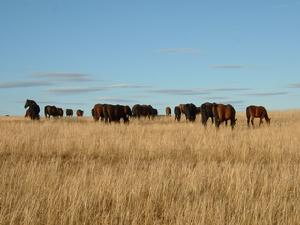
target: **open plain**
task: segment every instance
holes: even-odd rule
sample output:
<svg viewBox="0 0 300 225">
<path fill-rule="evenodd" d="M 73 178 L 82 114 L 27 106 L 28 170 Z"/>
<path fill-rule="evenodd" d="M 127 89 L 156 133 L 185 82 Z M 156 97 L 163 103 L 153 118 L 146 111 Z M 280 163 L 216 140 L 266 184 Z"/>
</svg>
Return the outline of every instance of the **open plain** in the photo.
<svg viewBox="0 0 300 225">
<path fill-rule="evenodd" d="M 152 120 L 132 120 L 129 125 L 96 123 L 91 118 L 73 119 L 57 119 L 34 121 L 19 117 L 0 117 L 0 224 L 54 224 L 145 224 L 149 225 L 158 224 L 201 224 L 206 225 L 239 224 L 243 225 L 300 224 L 300 111 L 294 111 L 270 112 L 271 122 L 270 127 L 265 124 L 259 128 L 257 119 L 255 129 L 247 129 L 245 113 L 238 113 L 237 125 L 233 131 L 228 127 L 221 126 L 218 131 L 209 123 L 207 130 L 200 124 L 199 117 L 195 123 L 175 122 L 173 117 L 162 117 Z"/>
</svg>

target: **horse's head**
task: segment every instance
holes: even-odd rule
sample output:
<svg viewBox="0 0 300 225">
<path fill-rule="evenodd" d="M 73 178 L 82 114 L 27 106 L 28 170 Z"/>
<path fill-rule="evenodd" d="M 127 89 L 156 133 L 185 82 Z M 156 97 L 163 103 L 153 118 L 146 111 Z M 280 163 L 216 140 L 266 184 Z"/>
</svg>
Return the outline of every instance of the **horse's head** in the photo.
<svg viewBox="0 0 300 225">
<path fill-rule="evenodd" d="M 269 126 L 270 124 L 271 118 L 267 118 L 266 121 Z"/>
<path fill-rule="evenodd" d="M 30 106 L 30 100 L 27 99 L 25 103 L 24 108 L 26 108 Z"/>
</svg>

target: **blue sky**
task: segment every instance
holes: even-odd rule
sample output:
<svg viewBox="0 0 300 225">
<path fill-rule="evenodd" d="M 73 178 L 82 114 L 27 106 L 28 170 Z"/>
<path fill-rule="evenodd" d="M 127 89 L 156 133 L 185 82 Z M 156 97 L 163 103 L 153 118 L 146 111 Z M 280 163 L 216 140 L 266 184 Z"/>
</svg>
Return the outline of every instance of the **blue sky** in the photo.
<svg viewBox="0 0 300 225">
<path fill-rule="evenodd" d="M 25 113 L 23 106 L 27 98 L 36 100 L 42 107 L 47 104 L 55 105 L 65 108 L 82 108 L 89 113 L 94 103 L 132 104 L 139 103 L 151 104 L 162 112 L 166 106 L 174 106 L 180 103 L 193 102 L 197 105 L 207 101 L 230 103 L 234 105 L 237 110 L 242 111 L 249 104 L 265 105 L 269 109 L 275 110 L 300 108 L 300 88 L 300 0 L 248 1 L 176 1 L 161 0 L 145 1 L 37 0 L 1 0 L 0 5 L 0 114 L 21 115 Z"/>
</svg>

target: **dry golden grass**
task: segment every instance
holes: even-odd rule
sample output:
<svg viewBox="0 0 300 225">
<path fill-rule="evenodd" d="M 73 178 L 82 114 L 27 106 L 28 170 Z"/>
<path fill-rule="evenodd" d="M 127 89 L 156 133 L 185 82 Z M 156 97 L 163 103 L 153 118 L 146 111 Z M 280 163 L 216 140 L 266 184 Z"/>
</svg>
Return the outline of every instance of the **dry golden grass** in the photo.
<svg viewBox="0 0 300 225">
<path fill-rule="evenodd" d="M 106 125 L 94 122 L 90 119 L 75 120 L 57 120 L 34 122 L 20 118 L 0 118 L 0 224 L 51 224 L 55 225 L 62 224 L 179 224 L 246 224 L 250 225 L 291 224 L 300 224 L 300 111 L 271 112 L 271 127 L 264 126 L 256 129 L 247 129 L 244 113 L 239 115 L 236 129 L 232 132 L 230 128 L 221 127 L 218 133 L 212 125 L 205 130 L 198 122 L 194 124 L 182 122 L 178 124 L 170 118 L 160 118 L 153 121 L 134 121 L 128 126 L 121 124 Z"/>
</svg>

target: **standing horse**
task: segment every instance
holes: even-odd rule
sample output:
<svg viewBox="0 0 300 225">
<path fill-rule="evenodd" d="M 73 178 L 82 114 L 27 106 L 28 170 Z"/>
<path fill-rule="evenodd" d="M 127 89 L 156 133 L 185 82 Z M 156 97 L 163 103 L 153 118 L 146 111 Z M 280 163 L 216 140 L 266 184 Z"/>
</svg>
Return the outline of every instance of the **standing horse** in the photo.
<svg viewBox="0 0 300 225">
<path fill-rule="evenodd" d="M 227 122 L 229 119 L 231 123 L 231 127 L 233 130 L 237 120 L 235 117 L 236 113 L 236 112 L 233 106 L 229 104 L 228 105 L 220 104 L 213 103 L 213 109 L 212 107 L 214 117 L 215 119 L 215 125 L 218 129 L 220 125 L 220 124 L 224 122 L 227 126 Z"/>
<path fill-rule="evenodd" d="M 166 116 L 171 116 L 171 108 L 170 107 L 166 107 Z"/>
<path fill-rule="evenodd" d="M 268 125 L 270 124 L 270 120 L 271 120 L 268 116 L 267 110 L 262 106 L 257 106 L 251 105 L 246 108 L 246 112 L 247 122 L 248 127 L 250 127 L 250 120 L 251 118 L 251 123 L 254 128 L 254 118 L 260 118 L 259 126 L 264 122 L 262 121 L 264 118 Z"/>
<path fill-rule="evenodd" d="M 210 117 L 213 125 L 214 121 L 213 108 L 213 103 L 209 103 L 207 102 L 205 103 L 200 106 L 201 120 L 202 123 L 205 127 L 207 124 L 207 122 Z"/>
<path fill-rule="evenodd" d="M 54 117 L 58 117 L 59 115 L 59 111 L 57 107 L 56 106 L 52 106 L 48 105 L 44 107 L 44 113 L 46 118 L 50 118 L 51 116 Z"/>
<path fill-rule="evenodd" d="M 39 120 L 40 118 L 39 114 L 40 112 L 40 108 L 39 106 L 35 101 L 27 99 L 25 103 L 25 107 L 24 105 L 25 110 L 27 107 L 28 109 L 26 112 L 26 116 L 31 118 L 31 120 Z"/>
</svg>

